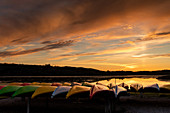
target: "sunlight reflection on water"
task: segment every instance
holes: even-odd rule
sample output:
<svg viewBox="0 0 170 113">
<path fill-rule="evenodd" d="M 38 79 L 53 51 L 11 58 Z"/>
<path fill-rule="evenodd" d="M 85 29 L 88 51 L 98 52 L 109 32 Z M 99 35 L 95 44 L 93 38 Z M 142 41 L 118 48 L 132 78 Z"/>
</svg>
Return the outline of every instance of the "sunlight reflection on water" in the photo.
<svg viewBox="0 0 170 113">
<path fill-rule="evenodd" d="M 117 85 L 123 83 L 123 82 L 127 84 L 128 85 L 130 85 L 134 83 L 139 83 L 143 85 L 144 87 L 150 85 L 157 83 L 161 88 L 163 85 L 170 85 L 170 81 L 161 81 L 155 78 L 132 78 L 118 79 L 113 78 L 113 79 L 108 80 L 110 81 L 106 80 L 103 80 L 98 82 L 106 85 L 109 85 L 111 82 L 113 85 Z"/>
</svg>

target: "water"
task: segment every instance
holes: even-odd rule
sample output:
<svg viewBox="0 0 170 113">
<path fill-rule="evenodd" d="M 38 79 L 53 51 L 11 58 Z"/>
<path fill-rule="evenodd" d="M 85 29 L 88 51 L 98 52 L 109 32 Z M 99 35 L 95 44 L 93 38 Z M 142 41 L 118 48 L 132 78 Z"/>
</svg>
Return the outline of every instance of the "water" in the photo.
<svg viewBox="0 0 170 113">
<path fill-rule="evenodd" d="M 108 85 L 111 83 L 114 85 L 117 85 L 124 82 L 125 83 L 129 85 L 133 84 L 134 83 L 139 83 L 143 85 L 144 87 L 150 85 L 157 83 L 160 87 L 166 85 L 170 85 L 170 80 L 165 80 L 163 81 L 156 78 L 158 77 L 165 76 L 163 75 L 120 75 L 122 76 L 118 75 L 116 76 L 0 76 L 1 82 L 6 82 L 4 81 L 13 82 L 46 82 L 54 82 L 71 81 L 71 82 L 74 81 L 82 82 L 85 81 L 98 82 L 103 84 Z"/>
<path fill-rule="evenodd" d="M 111 82 L 113 85 L 117 85 L 120 84 L 124 82 L 126 84 L 130 86 L 131 84 L 135 83 L 139 83 L 143 85 L 144 87 L 147 86 L 154 84 L 156 84 L 156 83 L 161 87 L 165 85 L 170 85 L 170 81 L 166 80 L 168 81 L 162 81 L 158 79 L 154 78 L 132 78 L 118 79 L 113 78 L 113 79 L 108 80 L 110 81 L 106 80 L 102 80 L 98 82 L 106 85 L 109 85 Z"/>
</svg>

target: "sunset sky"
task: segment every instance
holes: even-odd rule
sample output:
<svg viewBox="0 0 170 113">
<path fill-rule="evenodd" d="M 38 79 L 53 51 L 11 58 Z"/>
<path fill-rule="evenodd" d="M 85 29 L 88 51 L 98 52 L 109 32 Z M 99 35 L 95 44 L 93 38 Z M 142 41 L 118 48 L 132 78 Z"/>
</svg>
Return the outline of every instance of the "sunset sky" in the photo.
<svg viewBox="0 0 170 113">
<path fill-rule="evenodd" d="M 32 64 L 42 65 L 43 64 L 50 64 L 56 66 L 68 66 L 92 68 L 103 70 L 108 70 L 112 71 L 125 70 L 137 71 L 148 70 L 153 70 L 170 69 L 170 0 L 0 0 L 0 63 L 9 63 Z"/>
</svg>

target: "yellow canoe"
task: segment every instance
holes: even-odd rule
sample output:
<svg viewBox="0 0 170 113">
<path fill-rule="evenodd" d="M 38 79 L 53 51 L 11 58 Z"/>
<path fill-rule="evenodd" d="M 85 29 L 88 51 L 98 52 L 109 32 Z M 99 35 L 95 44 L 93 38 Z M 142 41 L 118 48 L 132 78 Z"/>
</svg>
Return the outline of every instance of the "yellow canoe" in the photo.
<svg viewBox="0 0 170 113">
<path fill-rule="evenodd" d="M 71 86 L 71 83 L 67 82 L 65 82 L 61 85 L 64 86 Z"/>
<path fill-rule="evenodd" d="M 40 83 L 38 82 L 33 82 L 29 85 L 40 85 Z"/>
<path fill-rule="evenodd" d="M 51 83 L 42 82 L 41 84 L 40 82 L 40 85 L 45 86 L 51 86 L 53 84 Z"/>
<path fill-rule="evenodd" d="M 66 99 L 72 95 L 80 93 L 87 92 L 89 91 L 90 92 L 91 87 L 81 86 L 75 85 L 77 86 L 73 86 L 69 91 L 66 96 Z"/>
<path fill-rule="evenodd" d="M 97 84 L 95 82 L 91 83 L 87 82 L 83 82 L 82 86 L 87 86 L 91 87 L 95 85 Z"/>
<path fill-rule="evenodd" d="M 42 86 L 38 88 L 37 88 L 33 94 L 31 98 L 33 98 L 39 95 L 49 93 L 55 92 L 53 91 L 58 87 L 56 86 Z"/>
</svg>

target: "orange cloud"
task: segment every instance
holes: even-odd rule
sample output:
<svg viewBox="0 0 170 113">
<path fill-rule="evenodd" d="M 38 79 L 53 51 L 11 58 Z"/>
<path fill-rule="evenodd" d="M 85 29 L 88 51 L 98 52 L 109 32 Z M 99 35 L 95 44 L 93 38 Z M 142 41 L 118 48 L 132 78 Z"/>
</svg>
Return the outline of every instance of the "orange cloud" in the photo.
<svg viewBox="0 0 170 113">
<path fill-rule="evenodd" d="M 110 28 L 114 26 L 127 25 L 126 29 L 130 29 L 134 28 L 128 24 L 135 23 L 146 22 L 149 26 L 153 24 L 161 26 L 163 23 L 167 22 L 167 18 L 169 18 L 169 14 L 170 10 L 169 8 L 170 0 L 149 0 L 144 2 L 141 0 L 129 0 L 131 1 L 123 0 L 106 0 L 108 1 L 102 0 L 95 1 L 89 0 L 73 0 L 75 1 L 65 0 L 60 1 L 58 0 L 23 0 L 6 0 L 4 1 L 0 1 L 0 14 L 1 12 L 0 19 L 0 35 L 1 33 L 0 40 L 1 38 L 0 46 L 20 44 L 24 43 L 41 41 L 43 42 L 47 40 L 65 39 L 68 38 L 70 39 L 75 36 L 83 35 L 94 32 Z"/>
<path fill-rule="evenodd" d="M 74 54 L 67 54 L 61 55 L 57 57 L 53 58 L 48 58 L 48 60 L 60 60 L 60 59 L 73 57 L 84 56 L 95 55 L 97 53 L 76 53 Z"/>
</svg>

